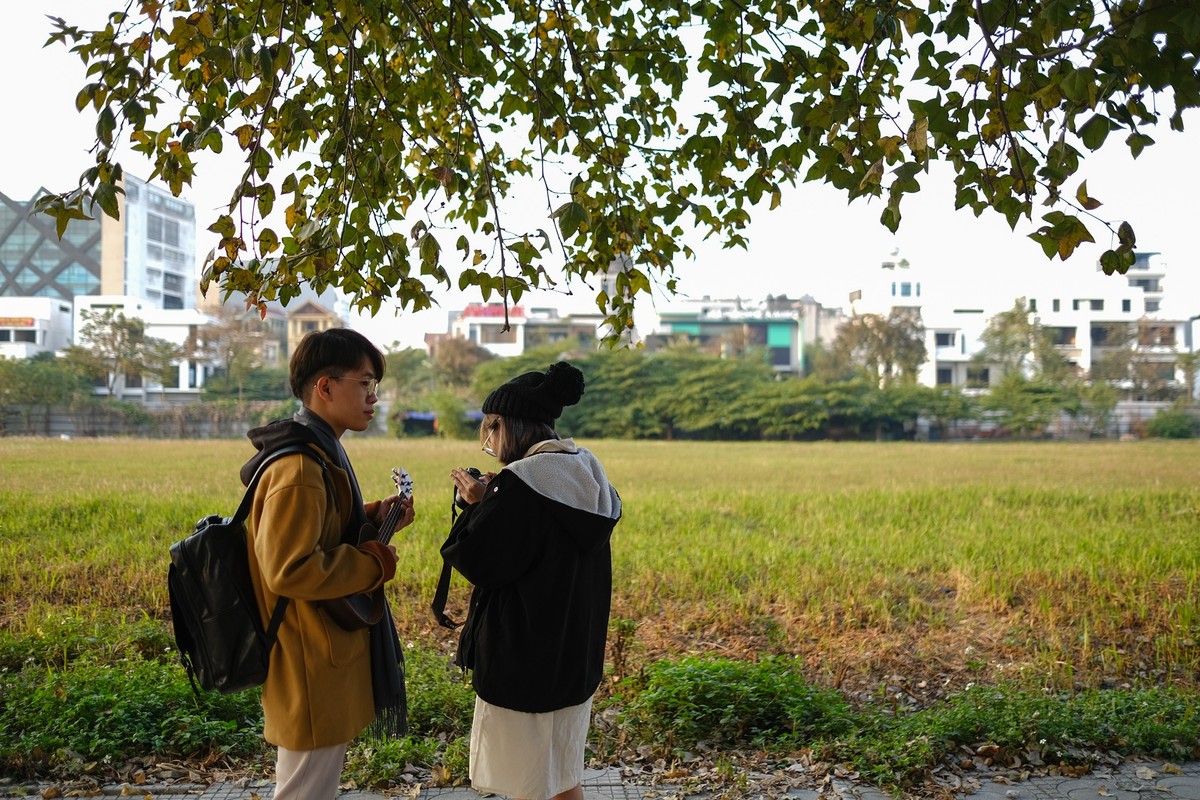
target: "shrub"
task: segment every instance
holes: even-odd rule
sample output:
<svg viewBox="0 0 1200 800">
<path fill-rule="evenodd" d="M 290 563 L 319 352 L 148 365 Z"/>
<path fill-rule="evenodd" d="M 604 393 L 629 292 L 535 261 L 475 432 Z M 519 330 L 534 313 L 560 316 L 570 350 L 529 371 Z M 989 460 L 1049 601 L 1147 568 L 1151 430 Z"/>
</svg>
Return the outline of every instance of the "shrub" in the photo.
<svg viewBox="0 0 1200 800">
<path fill-rule="evenodd" d="M 87 654 L 62 670 L 29 661 L 19 672 L 0 671 L 0 729 L 6 732 L 0 747 L 0 758 L 19 773 L 30 774 L 53 764 L 58 753 L 72 751 L 87 761 L 118 761 L 150 754 L 188 757 L 216 753 L 238 756 L 258 755 L 263 748 L 261 736 L 261 712 L 255 691 L 228 696 L 208 694 L 196 699 L 182 670 L 173 665 L 132 655 L 112 663 Z"/>
<path fill-rule="evenodd" d="M 405 651 L 405 678 L 410 732 L 414 735 L 449 738 L 461 735 L 469 730 L 474 706 L 475 696 L 469 681 L 460 669 L 454 666 L 447 656 L 429 649 L 410 647 Z"/>
<path fill-rule="evenodd" d="M 259 759 L 270 751 L 262 739 L 262 716 L 258 690 L 226 696 L 208 692 L 197 698 L 175 656 L 169 631 L 163 623 L 149 619 L 117 623 L 63 616 L 43 619 L 21 634 L 0 631 L 0 756 L 1 772 L 24 776 L 74 769 L 87 762 L 112 762 L 151 755 L 190 758 L 219 754 L 240 759 Z M 405 653 L 411 736 L 394 742 L 360 742 L 353 750 L 347 768 L 357 781 L 376 783 L 406 761 L 424 766 L 443 765 L 453 772 L 465 772 L 465 734 L 469 731 L 475 695 L 463 673 L 442 654 L 430 649 L 410 648 Z M 60 757 L 64 752 L 78 755 L 68 761 Z"/>
<path fill-rule="evenodd" d="M 711 747 L 746 745 L 785 749 L 800 742 L 836 735 L 846 730 L 849 724 L 849 705 L 839 693 L 808 686 L 794 662 L 785 658 L 772 657 L 753 663 L 720 658 L 687 658 L 677 662 L 661 661 L 646 669 L 643 688 L 625 683 L 626 707 L 624 722 L 643 740 L 678 748 L 690 747 L 702 742 Z"/>
<path fill-rule="evenodd" d="M 1035 751 L 1045 762 L 1078 762 L 1097 749 L 1186 760 L 1200 742 L 1200 709 L 1197 696 L 1163 689 L 1123 690 L 1096 690 L 1074 694 L 1060 694 L 1005 685 L 971 687 L 941 704 L 913 713 L 897 716 L 874 713 L 861 714 L 854 738 L 829 746 L 832 751 L 850 763 L 868 780 L 878 785 L 908 785 L 963 745 L 971 751 L 985 745 L 996 763 L 1004 764 Z"/>
<path fill-rule="evenodd" d="M 110 663 L 132 655 L 168 659 L 175 658 L 173 634 L 161 621 L 145 618 L 130 620 L 119 617 L 112 620 L 63 615 L 49 615 L 30 624 L 30 631 L 0 631 L 0 670 L 19 671 L 26 663 L 35 663 L 45 667 L 65 670 L 72 661 L 90 656 Z"/>
<path fill-rule="evenodd" d="M 1173 407 L 1158 412 L 1146 425 L 1147 435 L 1157 438 L 1174 439 L 1185 439 L 1194 437 L 1197 433 L 1197 421 L 1187 409 L 1179 407 Z"/>
</svg>

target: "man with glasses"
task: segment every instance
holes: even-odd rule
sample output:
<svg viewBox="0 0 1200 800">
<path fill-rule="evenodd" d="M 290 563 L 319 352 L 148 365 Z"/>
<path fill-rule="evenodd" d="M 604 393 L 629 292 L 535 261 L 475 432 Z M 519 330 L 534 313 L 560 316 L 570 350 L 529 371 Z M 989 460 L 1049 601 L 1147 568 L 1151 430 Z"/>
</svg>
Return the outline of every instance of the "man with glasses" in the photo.
<svg viewBox="0 0 1200 800">
<path fill-rule="evenodd" d="M 358 541 L 364 523 L 379 527 L 396 501 L 403 504 L 398 530 L 413 522 L 412 500 L 393 497 L 365 504 L 349 459 L 340 441 L 346 430 L 365 431 L 374 419 L 378 385 L 385 372 L 384 356 L 368 339 L 353 330 L 338 328 L 306 334 L 290 360 L 291 391 L 304 405 L 295 415 L 248 432 L 259 452 L 241 469 L 246 484 L 266 455 L 284 447 L 302 445 L 312 451 L 282 456 L 264 469 L 246 525 L 251 571 L 260 611 L 274 609 L 279 597 L 289 598 L 263 688 L 264 738 L 278 747 L 275 800 L 330 800 L 337 795 L 347 744 L 373 721 L 382 735 L 401 735 L 406 730 L 402 654 L 387 604 L 380 622 L 355 630 L 342 629 L 321 605 L 351 595 L 379 591 L 395 575 L 396 549 L 376 541 Z"/>
</svg>

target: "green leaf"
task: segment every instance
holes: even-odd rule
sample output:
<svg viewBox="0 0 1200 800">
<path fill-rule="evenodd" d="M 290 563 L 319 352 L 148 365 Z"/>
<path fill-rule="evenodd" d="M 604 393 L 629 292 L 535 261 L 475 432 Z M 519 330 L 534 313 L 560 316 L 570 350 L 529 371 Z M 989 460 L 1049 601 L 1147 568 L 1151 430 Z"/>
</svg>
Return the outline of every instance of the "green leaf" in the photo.
<svg viewBox="0 0 1200 800">
<path fill-rule="evenodd" d="M 1106 275 L 1112 275 L 1120 271 L 1120 259 L 1115 251 L 1110 250 L 1103 253 L 1100 258 L 1100 264 L 1103 271 Z"/>
<path fill-rule="evenodd" d="M 1123 247 L 1131 249 L 1136 245 L 1136 236 L 1134 230 L 1129 222 L 1125 221 L 1120 224 L 1118 228 L 1118 240 Z"/>
<path fill-rule="evenodd" d="M 111 106 L 106 105 L 101 111 L 98 117 L 96 128 L 97 139 L 105 145 L 111 147 L 113 144 L 113 137 L 116 125 L 116 118 Z"/>
<path fill-rule="evenodd" d="M 258 244 L 260 251 L 263 256 L 268 256 L 277 250 L 280 244 L 278 236 L 272 228 L 265 228 L 258 234 Z"/>
<path fill-rule="evenodd" d="M 1136 132 L 1129 135 L 1126 140 L 1126 144 L 1130 149 L 1132 156 L 1136 159 L 1143 151 L 1147 147 L 1155 144 L 1155 140 L 1150 136 Z"/>
<path fill-rule="evenodd" d="M 586 231 L 590 220 L 587 210 L 579 203 L 570 201 L 562 205 L 551 214 L 551 218 L 557 219 L 560 230 L 564 238 L 570 238 L 580 231 Z"/>
<path fill-rule="evenodd" d="M 1089 150 L 1096 151 L 1102 146 L 1111 129 L 1111 120 L 1100 114 L 1095 114 L 1079 129 L 1079 134 L 1084 144 Z"/>
<path fill-rule="evenodd" d="M 102 183 L 96 187 L 93 196 L 93 200 L 98 205 L 105 214 L 114 219 L 120 219 L 117 193 L 115 185 L 106 183 Z"/>
<path fill-rule="evenodd" d="M 236 228 L 231 215 L 221 215 L 218 219 L 208 226 L 207 230 L 224 238 L 233 237 L 236 233 Z"/>
<path fill-rule="evenodd" d="M 425 232 L 420 238 L 418 244 L 418 250 L 423 265 L 431 265 L 436 263 L 440 255 L 440 244 L 431 232 Z"/>
</svg>

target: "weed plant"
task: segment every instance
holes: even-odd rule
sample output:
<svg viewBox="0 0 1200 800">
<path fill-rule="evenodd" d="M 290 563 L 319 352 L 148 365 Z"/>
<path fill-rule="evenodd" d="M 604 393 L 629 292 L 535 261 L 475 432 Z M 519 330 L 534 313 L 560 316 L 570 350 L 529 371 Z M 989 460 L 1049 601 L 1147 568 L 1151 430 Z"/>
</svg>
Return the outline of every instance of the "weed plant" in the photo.
<svg viewBox="0 0 1200 800">
<path fill-rule="evenodd" d="M 663 661 L 650 665 L 643 675 L 627 680 L 615 702 L 624 709 L 622 721 L 634 739 L 671 748 L 689 748 L 701 743 L 713 748 L 754 746 L 790 749 L 814 740 L 847 732 L 851 711 L 844 697 L 836 691 L 817 689 L 807 683 L 792 659 L 769 657 L 754 663 L 721 658 L 690 657 L 677 661 Z"/>
<path fill-rule="evenodd" d="M 194 692 L 171 646 L 161 639 L 162 625 L 103 623 L 79 624 L 77 620 L 58 620 L 26 636 L 0 632 L 0 760 L 6 772 L 23 777 L 78 769 L 81 761 L 112 768 L 128 759 L 154 756 L 234 763 L 252 769 L 271 755 L 262 740 L 262 716 L 258 690 L 226 695 Z M 441 765 L 465 774 L 465 741 L 475 698 L 468 681 L 444 654 L 412 645 L 405 650 L 409 737 L 393 742 L 359 742 L 350 761 L 355 776 L 365 783 L 377 783 L 390 773 L 397 758 L 425 766 Z"/>
<path fill-rule="evenodd" d="M 1200 744 L 1200 697 L 1194 692 L 1165 689 L 1112 689 L 1066 694 L 1032 690 L 1014 685 L 971 686 L 935 707 L 898 713 L 878 707 L 853 708 L 840 693 L 808 685 L 793 661 L 772 657 L 753 664 L 720 657 L 692 657 L 653 664 L 643 675 L 625 680 L 610 702 L 621 710 L 622 735 L 651 745 L 665 758 L 677 758 L 695 749 L 753 749 L 781 755 L 806 748 L 826 759 L 849 764 L 875 786 L 898 787 L 911 785 L 954 753 L 984 753 L 991 764 L 1088 763 L 1100 750 L 1178 760 L 1192 758 Z"/>
</svg>

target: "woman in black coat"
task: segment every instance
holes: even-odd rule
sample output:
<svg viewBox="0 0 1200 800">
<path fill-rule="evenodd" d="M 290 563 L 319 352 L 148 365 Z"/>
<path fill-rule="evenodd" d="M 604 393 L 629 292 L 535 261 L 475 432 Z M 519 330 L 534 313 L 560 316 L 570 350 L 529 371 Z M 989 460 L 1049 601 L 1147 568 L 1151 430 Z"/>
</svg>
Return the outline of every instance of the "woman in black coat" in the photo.
<svg viewBox="0 0 1200 800">
<path fill-rule="evenodd" d="M 621 515 L 621 502 L 595 455 L 556 434 L 553 424 L 565 407 L 581 399 L 585 383 L 579 369 L 560 361 L 544 372 L 528 372 L 495 389 L 484 402 L 480 436 L 484 451 L 497 458 L 502 468 L 479 479 L 460 468 L 451 472 L 457 491 L 467 504 L 442 549 L 443 558 L 473 584 L 469 613 L 461 635 L 456 662 L 471 671 L 477 699 L 471 734 L 470 775 L 475 790 L 531 800 L 582 800 L 581 777 L 593 695 L 602 677 L 611 590 L 610 536 Z"/>
</svg>

